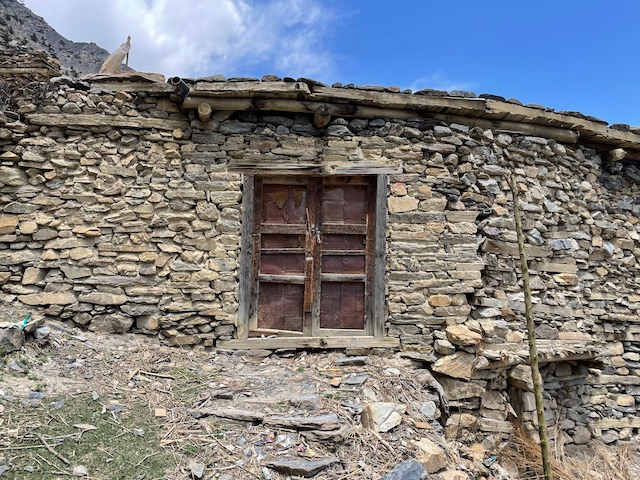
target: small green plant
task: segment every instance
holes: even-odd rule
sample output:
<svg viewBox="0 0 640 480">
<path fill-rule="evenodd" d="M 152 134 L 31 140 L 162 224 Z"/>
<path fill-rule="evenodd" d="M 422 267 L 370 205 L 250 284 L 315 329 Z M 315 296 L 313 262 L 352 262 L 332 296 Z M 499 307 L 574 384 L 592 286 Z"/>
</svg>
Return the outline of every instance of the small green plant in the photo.
<svg viewBox="0 0 640 480">
<path fill-rule="evenodd" d="M 182 448 L 182 449 L 186 454 L 191 455 L 195 455 L 198 451 L 199 450 L 197 446 L 192 444 L 193 443 L 186 443 Z"/>
<path fill-rule="evenodd" d="M 42 382 L 37 382 L 33 387 L 33 391 L 40 392 L 44 392 L 42 391 L 46 390 L 46 383 Z"/>
</svg>

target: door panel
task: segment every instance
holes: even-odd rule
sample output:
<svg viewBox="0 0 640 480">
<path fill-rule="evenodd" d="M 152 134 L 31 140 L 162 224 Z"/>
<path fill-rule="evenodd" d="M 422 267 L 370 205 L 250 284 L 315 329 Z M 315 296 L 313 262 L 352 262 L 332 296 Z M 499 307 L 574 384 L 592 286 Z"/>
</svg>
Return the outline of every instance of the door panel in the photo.
<svg viewBox="0 0 640 480">
<path fill-rule="evenodd" d="M 320 329 L 364 329 L 365 314 L 364 299 L 364 283 L 330 282 L 321 282 L 322 296 L 320 308 Z"/>
<path fill-rule="evenodd" d="M 264 223 L 271 224 L 306 224 L 307 195 L 307 187 L 304 185 L 288 185 L 268 184 L 263 186 L 262 218 Z"/>
<path fill-rule="evenodd" d="M 375 192 L 373 179 L 368 177 L 280 177 L 276 178 L 257 178 L 255 186 L 254 284 L 257 295 L 257 314 L 250 329 L 250 334 L 272 334 L 316 336 L 371 334 L 372 329 L 367 327 L 369 292 L 373 277 L 373 246 Z"/>
<path fill-rule="evenodd" d="M 305 263 L 305 259 L 304 255 L 293 254 L 267 254 L 263 253 L 261 257 L 261 265 L 260 272 L 261 274 L 282 275 L 289 275 L 294 274 L 304 275 Z"/>
<path fill-rule="evenodd" d="M 304 285 L 261 282 L 260 286 L 260 290 L 258 312 L 258 329 L 279 330 L 297 332 L 303 332 L 303 309 Z"/>
<path fill-rule="evenodd" d="M 367 186 L 353 186 L 345 185 L 343 186 L 331 186 L 324 189 L 322 214 L 323 222 L 328 223 L 357 224 L 366 224 Z"/>
<path fill-rule="evenodd" d="M 366 263 L 364 254 L 360 256 L 350 255 L 323 255 L 321 269 L 322 273 L 328 273 L 347 274 L 351 273 L 356 274 L 365 274 Z"/>
</svg>

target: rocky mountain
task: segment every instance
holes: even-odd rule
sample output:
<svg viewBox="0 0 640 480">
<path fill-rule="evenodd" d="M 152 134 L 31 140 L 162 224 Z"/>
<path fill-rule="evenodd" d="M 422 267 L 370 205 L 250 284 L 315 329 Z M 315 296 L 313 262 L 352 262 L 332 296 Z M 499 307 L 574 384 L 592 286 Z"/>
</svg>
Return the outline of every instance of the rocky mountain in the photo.
<svg viewBox="0 0 640 480">
<path fill-rule="evenodd" d="M 79 76 L 90 73 L 96 73 L 110 52 L 93 43 L 75 42 L 67 39 L 61 35 L 54 29 L 41 17 L 35 14 L 18 0 L 0 0 L 0 48 L 9 48 L 13 50 L 29 51 L 42 50 L 59 60 L 62 67 L 62 73 L 66 75 Z"/>
</svg>

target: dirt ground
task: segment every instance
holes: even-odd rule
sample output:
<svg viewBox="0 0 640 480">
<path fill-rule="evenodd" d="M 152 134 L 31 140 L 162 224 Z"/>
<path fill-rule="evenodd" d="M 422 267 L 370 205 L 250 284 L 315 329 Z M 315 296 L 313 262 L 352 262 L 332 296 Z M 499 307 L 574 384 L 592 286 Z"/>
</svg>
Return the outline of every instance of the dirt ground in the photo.
<svg viewBox="0 0 640 480">
<path fill-rule="evenodd" d="M 436 391 L 420 382 L 421 364 L 391 353 L 388 357 L 369 356 L 354 365 L 341 365 L 347 357 L 340 351 L 304 352 L 240 352 L 182 349 L 162 345 L 158 338 L 134 334 L 106 335 L 80 330 L 67 323 L 47 321 L 49 334 L 40 339 L 28 338 L 23 349 L 0 357 L 0 475 L 1 479 L 66 479 L 76 477 L 92 479 L 194 479 L 232 480 L 241 479 L 279 480 L 300 477 L 266 467 L 271 462 L 291 459 L 313 461 L 331 459 L 335 462 L 312 477 L 320 480 L 365 479 L 377 480 L 403 460 L 417 458 L 416 443 L 427 438 L 445 451 L 447 467 L 473 479 L 509 480 L 516 477 L 518 457 L 507 460 L 497 447 L 445 440 L 441 419 L 430 418 L 424 406 L 439 400 Z M 361 426 L 362 405 L 373 402 L 392 402 L 406 406 L 400 425 L 383 434 Z M 301 418 L 331 416 L 339 421 L 340 431 L 321 439 L 294 425 Z M 256 417 L 294 419 L 292 426 L 267 424 Z M 3 310 L 2 317 L 20 320 L 25 315 L 22 311 Z M 567 477 L 626 480 L 625 476 L 588 476 Z M 226 418 L 220 411 L 242 412 L 241 418 Z M 295 398 L 302 396 L 312 405 L 303 405 Z M 431 477 L 440 478 L 465 480 L 465 476 Z"/>
</svg>

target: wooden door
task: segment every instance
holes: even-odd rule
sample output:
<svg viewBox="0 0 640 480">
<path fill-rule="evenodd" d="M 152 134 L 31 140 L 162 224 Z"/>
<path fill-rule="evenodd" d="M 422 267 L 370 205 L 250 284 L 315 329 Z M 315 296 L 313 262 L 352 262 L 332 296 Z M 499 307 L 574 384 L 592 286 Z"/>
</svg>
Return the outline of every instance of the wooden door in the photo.
<svg viewBox="0 0 640 480">
<path fill-rule="evenodd" d="M 375 196 L 374 179 L 367 177 L 257 177 L 254 186 L 255 202 L 254 206 L 253 271 L 255 299 L 254 313 L 250 327 L 250 335 L 272 334 L 310 336 L 371 335 L 371 290 L 373 283 L 373 260 L 375 221 Z"/>
</svg>

